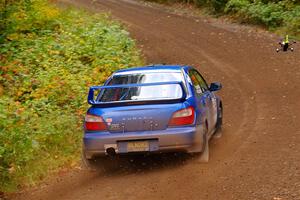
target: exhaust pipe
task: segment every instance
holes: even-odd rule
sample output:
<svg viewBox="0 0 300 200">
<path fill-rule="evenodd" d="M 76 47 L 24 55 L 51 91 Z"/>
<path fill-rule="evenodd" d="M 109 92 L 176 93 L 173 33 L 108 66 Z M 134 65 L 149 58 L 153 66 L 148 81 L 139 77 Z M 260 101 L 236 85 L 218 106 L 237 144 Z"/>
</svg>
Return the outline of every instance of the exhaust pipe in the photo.
<svg viewBox="0 0 300 200">
<path fill-rule="evenodd" d="M 106 149 L 106 153 L 109 157 L 113 157 L 116 156 L 116 152 L 114 148 L 112 147 Z"/>
<path fill-rule="evenodd" d="M 117 144 L 105 144 L 104 147 L 106 154 L 107 155 L 110 157 L 116 156 L 118 149 Z"/>
</svg>

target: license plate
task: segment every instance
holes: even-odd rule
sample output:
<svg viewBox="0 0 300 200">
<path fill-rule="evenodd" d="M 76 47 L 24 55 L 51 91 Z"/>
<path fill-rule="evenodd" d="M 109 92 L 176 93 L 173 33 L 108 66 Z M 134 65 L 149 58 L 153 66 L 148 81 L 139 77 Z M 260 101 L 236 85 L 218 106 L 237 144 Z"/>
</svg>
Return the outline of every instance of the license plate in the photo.
<svg viewBox="0 0 300 200">
<path fill-rule="evenodd" d="M 127 145 L 127 151 L 130 152 L 148 151 L 149 151 L 149 142 L 147 141 L 134 141 L 132 142 L 128 142 Z"/>
</svg>

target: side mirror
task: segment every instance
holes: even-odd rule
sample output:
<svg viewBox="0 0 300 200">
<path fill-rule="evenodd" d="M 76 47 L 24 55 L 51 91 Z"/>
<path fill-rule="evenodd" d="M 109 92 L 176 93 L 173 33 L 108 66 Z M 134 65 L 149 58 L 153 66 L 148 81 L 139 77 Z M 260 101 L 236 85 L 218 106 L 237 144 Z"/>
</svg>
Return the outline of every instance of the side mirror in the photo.
<svg viewBox="0 0 300 200">
<path fill-rule="evenodd" d="M 212 91 L 217 91 L 222 89 L 222 84 L 218 82 L 214 82 L 216 83 L 211 83 L 209 90 Z"/>
</svg>

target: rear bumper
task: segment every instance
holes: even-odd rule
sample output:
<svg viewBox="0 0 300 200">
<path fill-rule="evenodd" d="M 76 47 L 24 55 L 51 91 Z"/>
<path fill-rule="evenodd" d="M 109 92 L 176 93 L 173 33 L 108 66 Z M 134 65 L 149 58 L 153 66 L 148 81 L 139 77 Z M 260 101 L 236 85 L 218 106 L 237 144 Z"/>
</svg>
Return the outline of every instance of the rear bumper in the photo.
<svg viewBox="0 0 300 200">
<path fill-rule="evenodd" d="M 187 127 L 173 128 L 169 128 L 165 130 L 153 131 L 136 132 L 120 133 L 111 133 L 107 132 L 91 133 L 85 133 L 83 140 L 83 149 L 86 157 L 91 158 L 94 156 L 102 156 L 106 154 L 106 148 L 110 147 L 114 147 L 118 154 L 118 143 L 123 141 L 146 140 L 157 141 L 157 148 L 150 152 L 170 152 L 183 151 L 191 153 L 194 152 L 201 152 L 203 144 L 203 130 L 201 126 L 196 127 Z"/>
</svg>

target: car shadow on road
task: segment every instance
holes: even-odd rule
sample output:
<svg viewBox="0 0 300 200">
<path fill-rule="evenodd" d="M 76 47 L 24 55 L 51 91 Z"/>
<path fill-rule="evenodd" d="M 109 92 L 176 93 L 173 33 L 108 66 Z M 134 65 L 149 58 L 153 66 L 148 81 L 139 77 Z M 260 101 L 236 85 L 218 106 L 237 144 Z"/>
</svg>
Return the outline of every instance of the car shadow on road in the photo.
<svg viewBox="0 0 300 200">
<path fill-rule="evenodd" d="M 96 162 L 96 168 L 95 172 L 105 176 L 110 176 L 135 173 L 147 173 L 159 170 L 166 169 L 175 168 L 183 166 L 189 161 L 194 159 L 196 157 L 185 153 L 164 153 L 162 154 L 138 155 L 128 155 L 118 156 L 110 158 L 109 157 L 103 158 L 98 158 Z"/>
</svg>

